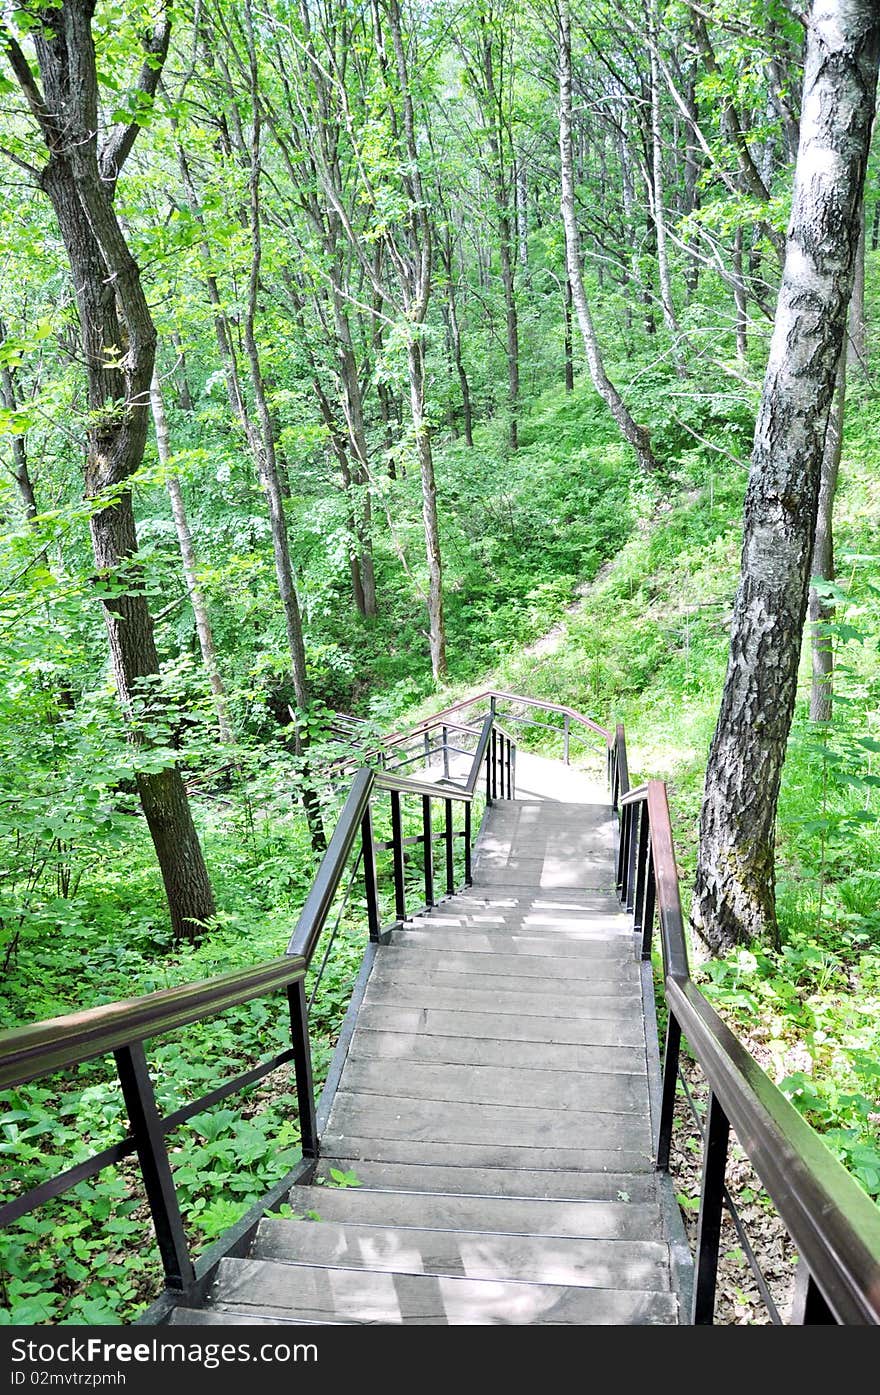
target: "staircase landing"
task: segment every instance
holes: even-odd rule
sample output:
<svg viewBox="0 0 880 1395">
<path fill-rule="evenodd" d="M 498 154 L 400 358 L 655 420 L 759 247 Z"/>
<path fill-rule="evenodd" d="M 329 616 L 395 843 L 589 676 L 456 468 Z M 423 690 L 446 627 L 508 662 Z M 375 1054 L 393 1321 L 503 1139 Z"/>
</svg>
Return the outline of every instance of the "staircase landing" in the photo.
<svg viewBox="0 0 880 1395">
<path fill-rule="evenodd" d="M 326 1130 L 314 1184 L 295 1188 L 290 1200 L 301 1220 L 263 1220 L 249 1258 L 223 1260 L 206 1311 L 176 1310 L 174 1323 L 670 1324 L 679 1316 L 665 1206 L 651 1162 L 651 1092 L 656 1067 L 646 1045 L 643 974 L 635 953 L 631 924 L 614 896 L 614 822 L 596 786 L 560 764 L 529 756 L 516 772 L 520 799 L 496 803 L 487 813 L 475 858 L 473 887 L 407 922 L 378 950 Z M 332 1186 L 332 1170 L 355 1174 L 360 1186 Z"/>
</svg>

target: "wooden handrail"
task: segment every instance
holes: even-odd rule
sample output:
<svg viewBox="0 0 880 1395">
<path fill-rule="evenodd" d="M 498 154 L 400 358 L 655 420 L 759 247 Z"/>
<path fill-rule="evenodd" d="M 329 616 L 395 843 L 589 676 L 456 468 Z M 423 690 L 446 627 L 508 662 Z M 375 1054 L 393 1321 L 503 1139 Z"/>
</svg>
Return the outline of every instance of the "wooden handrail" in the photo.
<svg viewBox="0 0 880 1395">
<path fill-rule="evenodd" d="M 0 1033 L 0 1089 L 9 1089 L 61 1069 L 92 1059 L 132 1043 L 140 1042 L 221 1012 L 226 1009 L 301 980 L 307 968 L 302 957 L 283 956 L 251 967 L 173 988 L 80 1011 Z"/>
</svg>

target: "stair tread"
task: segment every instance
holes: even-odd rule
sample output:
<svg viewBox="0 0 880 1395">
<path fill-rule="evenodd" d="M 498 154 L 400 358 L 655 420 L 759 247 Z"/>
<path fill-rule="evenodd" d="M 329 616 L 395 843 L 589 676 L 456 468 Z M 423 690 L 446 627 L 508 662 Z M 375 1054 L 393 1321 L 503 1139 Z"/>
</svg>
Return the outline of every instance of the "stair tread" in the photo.
<svg viewBox="0 0 880 1395">
<path fill-rule="evenodd" d="M 641 995 L 631 992 L 624 998 L 618 996 L 578 994 L 556 996 L 549 993 L 534 993 L 525 989 L 517 991 L 494 991 L 489 987 L 441 987 L 423 982 L 396 981 L 381 977 L 374 979 L 371 975 L 364 998 L 364 1004 L 388 1004 L 396 1007 L 412 1003 L 420 1008 L 450 1010 L 466 1010 L 534 1017 L 547 1017 L 641 1022 Z"/>
<path fill-rule="evenodd" d="M 393 1071 L 389 1071 L 387 1062 L 349 1057 L 342 1080 L 345 1089 L 360 1095 L 426 1101 L 497 1105 L 523 1108 L 622 1114 L 644 1113 L 646 1108 L 646 1066 L 642 1073 L 584 1076 L 568 1071 L 554 1071 L 523 1067 L 512 1068 L 478 1063 L 462 1064 L 398 1060 Z"/>
<path fill-rule="evenodd" d="M 667 1248 L 658 1243 L 586 1238 L 533 1236 L 526 1234 L 371 1225 L 352 1222 L 303 1220 L 262 1222 L 251 1255 L 253 1260 L 403 1274 L 420 1274 L 494 1281 L 538 1283 L 577 1287 L 669 1291 Z"/>
<path fill-rule="evenodd" d="M 655 1200 L 657 1192 L 655 1178 L 650 1172 L 634 1173 L 592 1172 L 559 1169 L 544 1170 L 521 1167 L 482 1167 L 437 1163 L 375 1162 L 359 1158 L 324 1156 L 318 1165 L 317 1176 L 330 1179 L 332 1169 L 344 1173 L 354 1173 L 362 1186 L 374 1191 L 382 1189 L 397 1193 L 408 1191 L 483 1197 L 494 1196 L 615 1200 L 621 1192 L 635 1202 Z"/>
<path fill-rule="evenodd" d="M 222 1260 L 211 1305 L 214 1309 L 301 1318 L 308 1321 L 330 1317 L 354 1323 L 446 1325 L 451 1324 L 631 1324 L 676 1322 L 677 1302 L 670 1292 L 588 1288 L 381 1271 L 285 1264 L 266 1260 Z"/>
<path fill-rule="evenodd" d="M 617 1019 L 604 1017 L 543 1015 L 475 1008 L 459 1009 L 417 1004 L 405 1006 L 377 997 L 362 1004 L 358 1019 L 359 1027 L 397 1031 L 412 1031 L 427 1035 L 456 1036 L 473 1039 L 488 1039 L 587 1046 L 612 1046 L 644 1050 L 644 1030 L 642 1020 L 633 1016 Z"/>
<path fill-rule="evenodd" d="M 547 1170 L 558 1166 L 564 1170 L 582 1169 L 593 1172 L 653 1173 L 650 1147 L 565 1147 L 487 1142 L 455 1143 L 435 1139 L 421 1140 L 387 1138 L 363 1128 L 359 1133 L 353 1130 L 341 1135 L 329 1128 L 322 1138 L 322 1153 L 326 1158 L 349 1157 L 382 1162 L 430 1164 L 447 1164 L 451 1162 L 478 1167 L 525 1168 L 531 1170 Z"/>
<path fill-rule="evenodd" d="M 640 1112 L 623 1113 L 550 1109 L 507 1105 L 442 1102 L 373 1094 L 363 1098 L 340 1087 L 334 1101 L 328 1126 L 331 1131 L 356 1135 L 367 1127 L 378 1136 L 401 1140 L 503 1145 L 512 1136 L 523 1146 L 542 1147 L 550 1139 L 556 1148 L 649 1148 L 651 1132 L 647 1093 Z"/>
<path fill-rule="evenodd" d="M 494 972 L 428 965 L 422 962 L 420 950 L 401 953 L 389 960 L 383 955 L 376 960 L 369 980 L 373 987 L 401 984 L 414 984 L 456 992 L 462 989 L 500 993 L 526 993 L 541 997 L 598 997 L 625 1000 L 641 993 L 638 967 L 634 960 L 624 966 L 612 977 L 607 972 L 556 979 L 550 973 L 543 975 Z"/>
<path fill-rule="evenodd" d="M 659 1203 L 655 1199 L 648 1202 L 494 1197 L 473 1197 L 465 1194 L 443 1193 L 392 1192 L 359 1187 L 297 1186 L 290 1191 L 290 1204 L 297 1213 L 315 1212 L 322 1221 L 401 1228 L 412 1227 L 429 1231 L 466 1231 L 548 1238 L 592 1239 L 612 1242 L 625 1241 L 649 1242 L 662 1251 Z"/>
<path fill-rule="evenodd" d="M 602 1045 L 582 1045 L 551 1041 L 521 1041 L 480 1037 L 433 1034 L 428 1031 L 398 1030 L 389 1021 L 387 1030 L 379 1030 L 361 1025 L 350 1046 L 347 1059 L 348 1063 L 374 1061 L 409 1063 L 426 1062 L 533 1069 L 598 1076 L 616 1073 L 646 1075 L 647 1062 L 643 1043 L 630 1046 Z"/>
<path fill-rule="evenodd" d="M 618 956 L 593 957 L 560 955 L 530 956 L 520 953 L 507 953 L 500 949 L 484 954 L 434 948 L 418 943 L 411 944 L 395 940 L 383 948 L 381 959 L 383 967 L 393 968 L 394 973 L 434 973 L 440 971 L 446 974 L 479 975 L 496 983 L 509 977 L 539 981 L 548 979 L 561 985 L 561 981 L 609 985 L 601 991 L 612 991 L 639 973 L 634 956 L 627 946 Z"/>
</svg>

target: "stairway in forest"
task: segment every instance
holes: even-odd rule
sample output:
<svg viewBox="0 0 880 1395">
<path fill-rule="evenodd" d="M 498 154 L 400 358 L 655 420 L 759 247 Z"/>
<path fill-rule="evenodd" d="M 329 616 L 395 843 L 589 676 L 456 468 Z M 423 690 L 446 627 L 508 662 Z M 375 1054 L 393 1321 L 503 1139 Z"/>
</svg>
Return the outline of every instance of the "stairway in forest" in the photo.
<svg viewBox="0 0 880 1395">
<path fill-rule="evenodd" d="M 678 1322 L 668 1217 L 651 1161 L 651 1090 L 654 1067 L 647 1050 L 642 971 L 635 952 L 631 924 L 614 895 L 614 822 L 602 797 L 561 764 L 524 757 L 517 784 L 525 796 L 489 808 L 476 854 L 473 887 L 406 922 L 377 953 L 326 1130 L 314 1183 L 294 1188 L 290 1200 L 299 1219 L 263 1219 L 248 1257 L 223 1259 L 204 1310 L 177 1308 L 172 1323 L 642 1324 Z M 356 1174 L 359 1186 L 332 1186 L 332 1171 Z"/>
</svg>

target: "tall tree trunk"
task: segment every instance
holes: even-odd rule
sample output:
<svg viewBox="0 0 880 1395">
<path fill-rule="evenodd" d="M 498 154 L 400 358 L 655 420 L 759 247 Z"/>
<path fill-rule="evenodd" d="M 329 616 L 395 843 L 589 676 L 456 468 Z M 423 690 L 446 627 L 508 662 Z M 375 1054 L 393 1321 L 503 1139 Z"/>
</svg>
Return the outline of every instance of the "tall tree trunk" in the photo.
<svg viewBox="0 0 880 1395">
<path fill-rule="evenodd" d="M 181 555 L 183 573 L 194 616 L 203 663 L 213 694 L 221 743 L 233 745 L 234 739 L 225 689 L 219 668 L 210 619 L 198 579 L 197 562 L 179 479 L 171 464 L 170 436 L 160 381 L 154 368 L 151 386 L 151 403 L 159 461 L 167 470 L 166 482 Z"/>
<path fill-rule="evenodd" d="M 658 22 L 655 2 L 651 0 L 648 13 L 651 109 L 651 142 L 652 160 L 650 185 L 652 196 L 652 208 L 656 233 L 658 274 L 664 323 L 671 342 L 673 357 L 679 377 L 684 374 L 684 367 L 679 346 L 680 332 L 674 306 L 666 229 L 658 48 Z"/>
<path fill-rule="evenodd" d="M 511 207 L 511 193 L 515 196 L 515 170 L 505 160 L 505 144 L 502 111 L 503 93 L 497 88 L 492 33 L 487 27 L 483 38 L 481 74 L 491 162 L 491 175 L 498 231 L 499 260 L 504 297 L 509 420 L 508 437 L 511 449 L 518 449 L 519 339 L 515 281 L 513 217 Z"/>
<path fill-rule="evenodd" d="M 860 211 L 875 99 L 880 48 L 880 13 L 872 0 L 817 0 L 809 17 L 797 168 L 776 318 L 756 428 L 745 508 L 741 578 L 735 602 L 728 667 L 707 770 L 692 918 L 695 931 L 714 953 L 761 936 L 778 943 L 775 897 L 774 827 L 782 767 L 793 712 L 816 522 L 822 455 L 844 335 L 860 229 Z"/>
<path fill-rule="evenodd" d="M 261 215 L 261 129 L 258 70 L 251 3 L 245 0 L 245 14 L 252 113 L 250 143 L 248 148 L 251 257 L 243 335 L 259 429 L 251 432 L 252 453 L 259 464 L 261 479 L 268 506 L 277 584 L 284 614 L 297 712 L 293 716 L 296 753 L 304 757 L 309 733 L 300 725 L 300 717 L 307 713 L 310 700 L 301 612 L 293 572 L 283 494 L 279 474 L 273 426 L 255 332 L 257 303 L 262 257 Z M 318 798 L 311 779 L 308 762 L 303 758 L 300 795 L 309 826 L 314 850 L 321 853 L 327 846 Z"/>
<path fill-rule="evenodd" d="M 24 434 L 15 433 L 10 436 L 12 457 L 12 472 L 27 520 L 35 518 L 38 512 L 35 494 L 29 470 L 26 439 Z M 14 413 L 18 408 L 18 403 L 14 377 L 12 368 L 5 361 L 0 368 L 0 401 L 7 412 Z M 6 339 L 6 327 L 0 320 L 0 347 Z"/>
<path fill-rule="evenodd" d="M 421 339 L 411 338 L 407 345 L 407 355 L 410 385 L 412 418 L 420 467 L 423 521 L 429 582 L 428 597 L 429 637 L 432 671 L 435 682 L 442 683 L 448 675 L 441 558 L 436 488 L 430 431 L 425 412 L 424 352 Z"/>
<path fill-rule="evenodd" d="M 592 380 L 597 391 L 606 403 L 624 438 L 633 447 L 640 467 L 646 471 L 657 469 L 657 463 L 651 448 L 649 431 L 635 422 L 616 388 L 607 376 L 584 287 L 575 204 L 572 146 L 572 74 L 570 13 L 567 0 L 561 0 L 558 53 L 560 110 L 561 207 L 565 233 L 568 276 Z"/>
<path fill-rule="evenodd" d="M 810 572 L 812 577 L 831 582 L 835 579 L 833 532 L 833 509 L 842 451 L 847 369 L 847 355 L 843 351 L 838 364 L 835 391 L 827 427 L 822 459 L 816 528 Z M 809 619 L 811 623 L 811 675 L 810 720 L 814 722 L 828 722 L 832 717 L 834 663 L 832 641 L 827 628 L 833 618 L 835 608 L 833 600 L 820 594 L 812 585 L 809 594 Z"/>
<path fill-rule="evenodd" d="M 739 226 L 735 229 L 732 260 L 735 315 L 736 345 L 737 356 L 742 362 L 747 358 L 747 302 L 746 287 L 743 272 L 743 228 Z"/>
<path fill-rule="evenodd" d="M 113 202 L 118 176 L 140 129 L 136 123 L 110 127 L 98 149 L 98 89 L 91 0 L 66 0 L 62 7 L 44 11 L 31 30 L 43 92 L 10 30 L 0 30 L 2 44 L 50 155 L 39 180 L 53 206 L 70 265 L 79 316 L 90 409 L 85 470 L 85 495 L 95 504 L 90 523 L 97 583 L 109 585 L 102 602 L 116 686 L 134 748 L 148 748 L 149 742 L 136 718 L 141 700 L 153 702 L 159 667 L 150 614 L 143 591 L 131 494 L 126 483 L 141 464 L 146 438 L 156 335 L 136 265 L 116 216 Z M 157 772 L 136 772 L 136 783 L 164 882 L 174 934 L 192 937 L 215 912 L 213 894 L 180 771 L 172 764 Z M 144 39 L 145 61 L 137 86 L 147 102 L 154 95 L 171 34 L 164 16 Z"/>
</svg>

